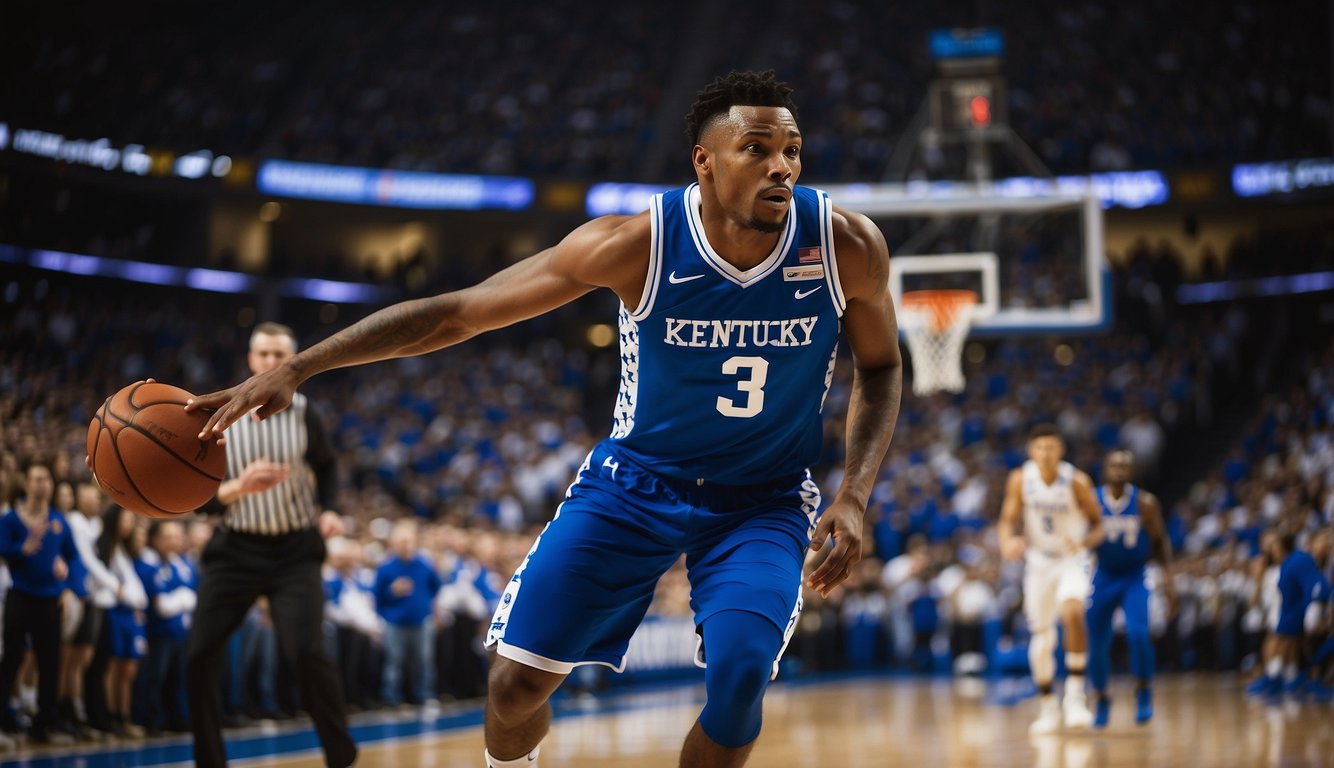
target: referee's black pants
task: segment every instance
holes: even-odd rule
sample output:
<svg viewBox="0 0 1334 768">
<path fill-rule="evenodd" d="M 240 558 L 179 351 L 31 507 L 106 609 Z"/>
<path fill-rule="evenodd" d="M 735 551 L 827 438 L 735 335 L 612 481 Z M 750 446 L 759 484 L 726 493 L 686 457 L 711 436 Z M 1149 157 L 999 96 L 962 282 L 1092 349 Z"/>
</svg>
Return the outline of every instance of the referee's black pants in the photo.
<svg viewBox="0 0 1334 768">
<path fill-rule="evenodd" d="M 322 633 L 324 596 L 321 567 L 325 554 L 324 542 L 313 527 L 289 534 L 268 536 L 239 533 L 218 526 L 202 555 L 203 570 L 194 619 L 187 645 L 186 694 L 191 711 L 196 766 L 211 768 L 227 765 L 222 732 L 221 676 L 228 637 L 237 629 L 258 597 L 267 596 L 280 652 L 296 675 L 302 701 L 312 719 L 323 747 L 328 767 L 343 768 L 353 763 L 357 751 L 350 735 L 338 671 L 324 653 Z"/>
</svg>

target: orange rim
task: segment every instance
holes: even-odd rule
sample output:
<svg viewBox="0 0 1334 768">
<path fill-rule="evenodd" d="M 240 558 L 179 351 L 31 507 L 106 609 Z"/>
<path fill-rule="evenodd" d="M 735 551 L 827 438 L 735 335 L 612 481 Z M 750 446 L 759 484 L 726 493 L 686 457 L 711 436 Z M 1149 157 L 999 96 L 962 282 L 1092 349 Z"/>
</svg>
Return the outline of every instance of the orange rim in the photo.
<svg viewBox="0 0 1334 768">
<path fill-rule="evenodd" d="M 902 297 L 902 309 L 925 313 L 929 319 L 929 324 L 932 331 L 941 332 L 952 326 L 958 319 L 963 309 L 976 305 L 978 300 L 977 293 L 969 290 L 921 290 L 904 293 Z"/>
</svg>

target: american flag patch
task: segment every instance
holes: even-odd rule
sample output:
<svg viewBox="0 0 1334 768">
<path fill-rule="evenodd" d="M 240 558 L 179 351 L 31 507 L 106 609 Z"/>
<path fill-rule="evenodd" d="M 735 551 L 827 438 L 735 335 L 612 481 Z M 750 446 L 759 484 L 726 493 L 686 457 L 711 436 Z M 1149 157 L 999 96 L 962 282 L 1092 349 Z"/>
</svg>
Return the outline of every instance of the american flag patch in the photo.
<svg viewBox="0 0 1334 768">
<path fill-rule="evenodd" d="M 798 264 L 818 263 L 822 261 L 822 250 L 820 246 L 798 248 Z"/>
</svg>

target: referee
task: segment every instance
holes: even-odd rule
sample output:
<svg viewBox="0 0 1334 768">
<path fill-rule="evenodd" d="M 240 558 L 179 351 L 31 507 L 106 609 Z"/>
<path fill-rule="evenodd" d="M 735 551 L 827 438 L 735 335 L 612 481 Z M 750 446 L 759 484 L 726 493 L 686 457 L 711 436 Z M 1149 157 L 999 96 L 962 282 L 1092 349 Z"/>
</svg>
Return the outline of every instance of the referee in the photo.
<svg viewBox="0 0 1334 768">
<path fill-rule="evenodd" d="M 261 422 L 241 418 L 226 431 L 227 476 L 210 511 L 221 512 L 221 522 L 203 551 L 198 603 L 187 645 L 187 694 L 191 710 L 196 765 L 205 768 L 225 765 L 219 672 L 223 666 L 226 643 L 259 596 L 267 596 L 280 653 L 296 675 L 303 704 L 312 717 L 330 768 L 344 768 L 354 762 L 358 751 L 349 733 L 339 673 L 324 654 L 322 632 L 324 595 L 320 568 L 325 557 L 324 536 L 341 534 L 341 521 L 329 508 L 336 492 L 336 470 L 332 446 L 320 420 L 304 396 L 297 394 L 290 409 Z M 268 322 L 257 325 L 250 339 L 248 365 L 254 375 L 281 365 L 296 353 L 296 338 L 290 327 Z"/>
</svg>

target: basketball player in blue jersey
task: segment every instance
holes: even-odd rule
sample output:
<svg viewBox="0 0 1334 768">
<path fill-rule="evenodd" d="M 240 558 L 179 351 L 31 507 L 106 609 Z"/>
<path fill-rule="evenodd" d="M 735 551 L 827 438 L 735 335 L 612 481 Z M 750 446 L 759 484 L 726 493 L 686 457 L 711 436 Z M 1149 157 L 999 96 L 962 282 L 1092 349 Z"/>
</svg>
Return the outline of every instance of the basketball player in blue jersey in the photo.
<svg viewBox="0 0 1334 768">
<path fill-rule="evenodd" d="M 1105 530 L 1104 541 L 1096 548 L 1097 562 L 1087 616 L 1089 639 L 1088 678 L 1096 699 L 1093 727 L 1105 728 L 1109 722 L 1111 701 L 1107 693 L 1112 637 L 1112 619 L 1117 606 L 1123 610 L 1133 673 L 1137 679 L 1135 723 L 1146 724 L 1153 715 L 1151 686 L 1154 669 L 1154 651 L 1149 632 L 1149 590 L 1145 582 L 1147 564 L 1151 558 L 1161 564 L 1164 590 L 1170 605 L 1176 603 L 1170 570 L 1172 554 L 1158 499 L 1152 494 L 1130 483 L 1134 462 L 1130 451 L 1119 450 L 1107 455 L 1104 466 L 1104 483 L 1096 492 Z"/>
<path fill-rule="evenodd" d="M 1274 546 L 1280 566 L 1277 584 L 1280 597 L 1279 616 L 1274 635 L 1274 652 L 1280 663 L 1283 676 L 1281 684 L 1276 680 L 1272 683 L 1270 693 L 1275 696 L 1282 693 L 1303 697 L 1304 682 L 1300 676 L 1300 664 L 1306 631 L 1305 625 L 1308 609 L 1313 601 L 1327 602 L 1329 598 L 1329 586 L 1311 554 L 1297 547 L 1298 534 L 1296 530 L 1288 529 L 1279 533 Z"/>
<path fill-rule="evenodd" d="M 254 408 L 262 420 L 287 406 L 298 384 L 323 370 L 435 351 L 556 308 L 602 286 L 620 297 L 621 383 L 611 435 L 590 452 L 557 512 L 504 591 L 486 641 L 497 652 L 490 673 L 485 729 L 487 766 L 534 766 L 551 718 L 548 698 L 575 667 L 592 663 L 622 669 L 629 638 L 645 614 L 659 577 L 685 553 L 708 699 L 682 750 L 680 764 L 694 768 L 743 765 L 760 731 L 762 697 L 801 610 L 802 565 L 808 547 L 824 556 L 806 582 L 824 595 L 844 580 L 861 555 L 866 504 L 897 419 L 902 375 L 896 321 L 888 290 L 888 251 L 881 232 L 864 216 L 835 208 L 824 193 L 799 186 L 802 141 L 789 88 L 769 74 L 742 73 L 720 78 L 700 92 L 686 120 L 697 183 L 657 195 L 644 214 L 593 219 L 556 245 L 470 288 L 386 308 L 299 354 L 279 369 L 194 401 L 190 408 L 215 409 L 203 433 L 214 436 Z M 805 468 L 819 459 L 823 410 L 840 334 L 850 345 L 855 373 L 848 418 L 845 478 L 821 517 L 820 491 Z"/>
</svg>

